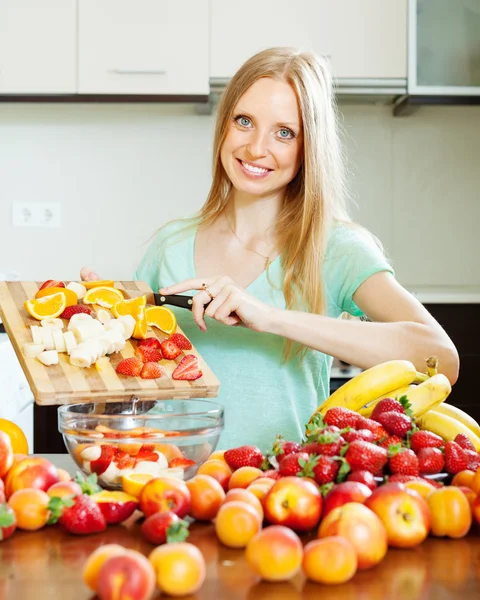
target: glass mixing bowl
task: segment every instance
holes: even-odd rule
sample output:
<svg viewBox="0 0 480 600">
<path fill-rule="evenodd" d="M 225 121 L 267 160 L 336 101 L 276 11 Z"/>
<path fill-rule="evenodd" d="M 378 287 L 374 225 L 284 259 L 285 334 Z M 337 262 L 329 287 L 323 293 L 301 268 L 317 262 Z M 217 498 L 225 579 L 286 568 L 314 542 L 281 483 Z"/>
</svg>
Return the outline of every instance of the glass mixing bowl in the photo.
<svg viewBox="0 0 480 600">
<path fill-rule="evenodd" d="M 169 400 L 114 402 L 65 405 L 58 408 L 58 426 L 70 455 L 84 474 L 96 473 L 100 485 L 107 489 L 121 489 L 123 476 L 139 473 L 155 476 L 167 475 L 181 479 L 189 479 L 195 475 L 199 467 L 215 449 L 224 426 L 224 409 L 220 404 L 204 399 L 167 399 Z"/>
</svg>

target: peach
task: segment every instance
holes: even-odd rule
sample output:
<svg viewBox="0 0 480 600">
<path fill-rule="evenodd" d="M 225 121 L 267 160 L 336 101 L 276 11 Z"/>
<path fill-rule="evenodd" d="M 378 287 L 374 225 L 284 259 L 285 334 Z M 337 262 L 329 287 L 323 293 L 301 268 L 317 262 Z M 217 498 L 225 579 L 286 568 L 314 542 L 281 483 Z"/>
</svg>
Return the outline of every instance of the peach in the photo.
<svg viewBox="0 0 480 600">
<path fill-rule="evenodd" d="M 83 579 L 85 583 L 93 592 L 97 592 L 98 576 L 101 568 L 103 564 L 108 558 L 124 554 L 126 552 L 126 548 L 118 544 L 107 544 L 99 547 L 90 554 L 83 567 Z"/>
<path fill-rule="evenodd" d="M 462 486 L 471 487 L 472 483 L 475 473 L 473 470 L 466 469 L 455 474 L 452 480 L 451 485 L 458 486 L 458 487 Z"/>
<path fill-rule="evenodd" d="M 256 510 L 262 523 L 264 518 L 264 513 L 262 505 L 260 501 L 256 495 L 251 491 L 247 489 L 239 488 L 234 488 L 236 489 L 229 490 L 226 495 L 224 500 L 224 504 L 228 502 L 235 501 L 240 501 L 250 505 Z"/>
<path fill-rule="evenodd" d="M 228 489 L 229 481 L 232 474 L 232 470 L 225 461 L 216 459 L 212 460 L 208 460 L 202 465 L 198 469 L 196 474 L 206 474 L 211 476 L 217 480 L 222 486 L 225 491 L 229 490 Z"/>
<path fill-rule="evenodd" d="M 309 531 L 318 525 L 322 510 L 322 498 L 318 486 L 299 477 L 293 476 L 288 476 L 277 480 L 265 498 L 263 505 L 265 513 L 265 517 L 270 524 L 283 525 L 298 531 Z"/>
<path fill-rule="evenodd" d="M 473 504 L 477 497 L 477 494 L 470 488 L 466 486 L 455 486 L 459 489 L 464 493 L 466 497 L 469 502 L 470 506 L 473 506 Z"/>
<path fill-rule="evenodd" d="M 51 462 L 44 458 L 38 457 L 28 457 L 15 464 L 8 473 L 5 482 L 6 495 L 8 499 L 16 491 L 27 488 L 35 488 L 46 492 L 51 485 L 60 481 L 57 469 Z"/>
<path fill-rule="evenodd" d="M 458 487 L 452 486 L 448 486 L 434 490 L 427 498 L 431 516 L 431 533 L 435 536 L 446 536 L 452 538 L 461 538 L 465 536 L 470 529 L 472 522 L 472 510 L 468 500 L 464 493 Z"/>
<path fill-rule="evenodd" d="M 387 553 L 387 533 L 385 527 L 379 517 L 371 510 L 361 503 L 348 503 L 332 510 L 320 524 L 318 532 L 318 537 L 340 536 L 348 539 L 354 547 L 357 553 L 358 569 L 366 569 L 374 566 L 381 562 Z"/>
<path fill-rule="evenodd" d="M 91 495 L 91 499 L 97 503 L 105 519 L 106 523 L 111 525 L 121 523 L 131 516 L 138 506 L 138 499 L 121 491 L 107 491 L 105 490 Z"/>
<path fill-rule="evenodd" d="M 174 458 L 183 458 L 184 456 L 182 452 L 179 447 L 173 444 L 157 443 L 154 446 L 155 450 L 163 454 L 166 458 L 169 464 Z"/>
<path fill-rule="evenodd" d="M 0 430 L 0 477 L 4 477 L 13 465 L 14 459 L 14 455 L 10 438 L 5 432 Z"/>
<path fill-rule="evenodd" d="M 221 450 L 217 450 L 208 456 L 208 460 L 221 460 L 225 462 L 225 464 L 227 464 L 225 460 L 224 455 L 225 451 Z"/>
<path fill-rule="evenodd" d="M 480 496 L 477 496 L 471 503 L 471 507 L 473 519 L 476 524 L 480 526 Z"/>
<path fill-rule="evenodd" d="M 338 536 L 334 536 L 321 539 L 313 540 L 305 545 L 302 567 L 307 578 L 318 583 L 327 584 L 340 584 L 349 581 L 355 574 L 357 570 L 357 554 L 355 549 L 348 539 Z"/>
<path fill-rule="evenodd" d="M 97 581 L 97 592 L 99 597 L 103 600 L 118 600 L 122 599 L 137 600 L 150 600 L 154 594 L 155 588 L 155 573 L 152 565 L 148 559 L 142 554 L 135 550 L 126 550 L 123 554 L 119 554 L 115 556 L 111 556 L 104 561 L 99 571 Z"/>
<path fill-rule="evenodd" d="M 61 480 L 48 488 L 47 493 L 49 497 L 58 497 L 63 498 L 67 496 L 77 496 L 82 494 L 82 489 L 79 484 L 73 481 L 63 481 Z"/>
<path fill-rule="evenodd" d="M 248 563 L 251 567 L 262 579 L 273 582 L 285 581 L 295 576 L 300 570 L 303 558 L 303 548 L 299 537 L 294 531 L 287 527 L 280 525 L 272 525 L 257 533 L 249 542 L 247 546 L 245 556 Z"/>
<path fill-rule="evenodd" d="M 67 482 L 72 480 L 72 477 L 69 472 L 64 469 L 58 468 L 57 467 L 57 471 L 60 481 L 63 482 L 61 481 Z"/>
<path fill-rule="evenodd" d="M 191 498 L 190 516 L 198 520 L 209 520 L 214 519 L 225 498 L 225 491 L 219 482 L 211 476 L 203 474 L 198 474 L 186 482 L 186 484 L 190 492 Z"/>
<path fill-rule="evenodd" d="M 413 480 L 405 482 L 404 486 L 408 489 L 410 489 L 416 492 L 425 499 L 426 499 L 429 494 L 436 488 L 425 480 Z"/>
<path fill-rule="evenodd" d="M 141 490 L 139 497 L 140 509 L 146 517 L 157 512 L 165 512 L 170 510 L 182 518 L 189 514 L 191 503 L 191 497 L 190 492 L 185 482 L 169 477 L 157 477 L 148 481 Z"/>
<path fill-rule="evenodd" d="M 159 546 L 149 555 L 149 559 L 153 567 L 155 573 L 157 586 L 164 593 L 173 596 L 184 596 L 193 594 L 199 590 L 203 584 L 206 576 L 206 569 L 204 557 L 198 548 L 192 544 L 187 542 L 178 542 Z"/>
<path fill-rule="evenodd" d="M 232 500 L 222 505 L 219 510 L 215 522 L 215 529 L 219 540 L 226 546 L 232 548 L 243 548 L 262 527 L 262 523 L 260 519 L 258 511 L 252 506 L 241 501 L 236 501 Z"/>
<path fill-rule="evenodd" d="M 40 489 L 26 488 L 14 492 L 10 497 L 8 501 L 9 506 L 14 510 L 17 520 L 17 525 L 19 529 L 34 531 L 38 530 L 45 526 L 48 520 L 49 514 L 48 504 L 50 499 L 47 493 Z"/>
<path fill-rule="evenodd" d="M 253 493 L 259 500 L 263 506 L 264 499 L 275 483 L 275 480 L 270 478 L 260 477 L 248 486 L 247 490 Z"/>
<path fill-rule="evenodd" d="M 228 490 L 235 488 L 246 488 L 254 481 L 263 475 L 263 471 L 257 467 L 245 466 L 246 467 L 241 467 L 233 472 L 230 478 L 228 486 Z"/>
</svg>

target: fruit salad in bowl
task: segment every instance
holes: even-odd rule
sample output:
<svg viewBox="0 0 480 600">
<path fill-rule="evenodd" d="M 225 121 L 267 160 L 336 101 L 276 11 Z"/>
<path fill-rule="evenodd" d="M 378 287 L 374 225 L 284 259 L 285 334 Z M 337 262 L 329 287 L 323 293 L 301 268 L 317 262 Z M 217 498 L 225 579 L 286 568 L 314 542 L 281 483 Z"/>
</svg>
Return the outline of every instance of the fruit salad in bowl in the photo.
<svg viewBox="0 0 480 600">
<path fill-rule="evenodd" d="M 169 476 L 180 479 L 188 479 L 194 476 L 201 465 L 215 449 L 224 426 L 224 409 L 220 404 L 204 399 L 170 399 L 166 400 L 135 400 L 127 402 L 90 403 L 59 406 L 58 412 L 58 427 L 63 436 L 67 450 L 84 474 L 95 473 L 101 486 L 107 489 L 122 489 L 123 477 L 135 474 L 154 476 Z"/>
</svg>

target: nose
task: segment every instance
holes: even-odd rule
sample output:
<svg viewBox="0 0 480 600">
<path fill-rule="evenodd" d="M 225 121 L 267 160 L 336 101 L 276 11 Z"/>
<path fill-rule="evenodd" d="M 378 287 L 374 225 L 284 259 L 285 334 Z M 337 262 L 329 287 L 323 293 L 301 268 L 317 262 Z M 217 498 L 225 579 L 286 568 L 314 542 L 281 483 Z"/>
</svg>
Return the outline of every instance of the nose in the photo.
<svg viewBox="0 0 480 600">
<path fill-rule="evenodd" d="M 268 154 L 269 150 L 269 144 L 270 136 L 268 131 L 263 131 L 259 129 L 256 129 L 251 132 L 251 136 L 247 145 L 247 149 L 252 159 L 260 158 L 264 157 Z"/>
</svg>

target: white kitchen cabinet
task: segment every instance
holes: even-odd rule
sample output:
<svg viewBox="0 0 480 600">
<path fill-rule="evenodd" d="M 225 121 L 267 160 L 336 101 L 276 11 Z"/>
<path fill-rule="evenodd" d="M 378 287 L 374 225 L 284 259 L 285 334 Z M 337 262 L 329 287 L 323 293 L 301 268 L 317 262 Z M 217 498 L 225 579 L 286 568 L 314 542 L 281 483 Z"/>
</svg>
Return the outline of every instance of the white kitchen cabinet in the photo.
<svg viewBox="0 0 480 600">
<path fill-rule="evenodd" d="M 209 0 L 78 0 L 79 16 L 78 77 L 78 94 L 205 95 L 209 93 L 208 59 L 209 39 Z"/>
<path fill-rule="evenodd" d="M 230 78 L 244 61 L 259 50 L 272 46 L 293 46 L 308 49 L 330 56 L 334 76 L 339 79 L 405 79 L 407 74 L 407 0 L 298 0 L 294 2 L 290 0 L 245 0 L 240 3 L 229 0 L 211 0 L 211 29 L 210 76 L 216 78 Z"/>
<path fill-rule="evenodd" d="M 0 94 L 51 94 L 74 93 L 76 89 L 76 0 L 0 0 Z"/>
</svg>

